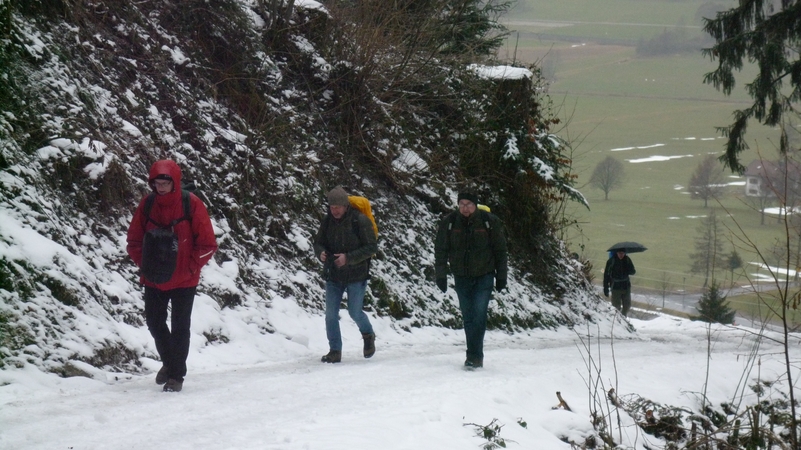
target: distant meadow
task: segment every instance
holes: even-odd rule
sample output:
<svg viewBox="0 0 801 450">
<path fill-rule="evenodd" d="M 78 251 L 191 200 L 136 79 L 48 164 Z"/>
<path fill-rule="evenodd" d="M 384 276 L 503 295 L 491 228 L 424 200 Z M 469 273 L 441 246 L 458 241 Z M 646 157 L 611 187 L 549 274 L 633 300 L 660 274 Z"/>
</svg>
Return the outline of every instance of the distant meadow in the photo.
<svg viewBox="0 0 801 450">
<path fill-rule="evenodd" d="M 736 245 L 745 267 L 732 273 L 722 267 L 714 276 L 725 287 L 766 281 L 766 270 L 758 265 L 752 250 L 737 242 L 743 233 L 765 252 L 782 236 L 783 226 L 776 221 L 777 209 L 767 209 L 764 226 L 754 201 L 744 196 L 745 177 L 725 170 L 725 195 L 704 207 L 702 200 L 691 200 L 687 187 L 691 176 L 705 156 L 722 154 L 725 140 L 714 127 L 730 125 L 733 110 L 746 107 L 749 99 L 743 88 L 754 68 L 746 67 L 737 79 L 738 87 L 729 98 L 703 82 L 704 74 L 714 70 L 715 64 L 701 54 L 700 48 L 711 43 L 702 33 L 699 13 L 710 5 L 703 1 L 573 0 L 522 0 L 509 16 L 507 26 L 512 31 L 499 55 L 521 63 L 536 63 L 550 81 L 549 93 L 564 123 L 560 135 L 572 142 L 574 171 L 578 175 L 577 186 L 590 202 L 590 209 L 572 204 L 567 213 L 578 222 L 566 232 L 570 249 L 593 263 L 596 282 L 600 283 L 608 247 L 618 241 L 638 241 L 648 248 L 647 252 L 631 255 L 637 269 L 633 288 L 645 293 L 672 292 L 700 292 L 705 278 L 689 272 L 699 225 L 713 207 L 725 233 L 724 251 L 727 257 Z M 621 188 L 611 191 L 606 202 L 602 191 L 587 185 L 595 165 L 610 155 L 624 163 L 625 180 Z M 750 123 L 747 136 L 750 148 L 741 156 L 744 166 L 756 158 L 776 159 L 779 131 Z M 643 55 L 643 51 L 671 41 L 676 49 L 665 48 L 663 54 Z"/>
</svg>

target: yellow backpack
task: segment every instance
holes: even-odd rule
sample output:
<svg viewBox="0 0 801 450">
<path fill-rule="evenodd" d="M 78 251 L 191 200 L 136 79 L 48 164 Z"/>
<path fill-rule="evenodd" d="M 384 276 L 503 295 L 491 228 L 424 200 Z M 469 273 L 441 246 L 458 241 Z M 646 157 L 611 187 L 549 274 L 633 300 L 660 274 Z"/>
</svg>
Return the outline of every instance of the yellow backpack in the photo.
<svg viewBox="0 0 801 450">
<path fill-rule="evenodd" d="M 360 196 L 348 196 L 349 201 L 352 207 L 358 210 L 363 214 L 369 218 L 372 224 L 376 237 L 378 237 L 378 228 L 375 219 L 373 215 L 371 206 L 369 201 L 367 198 Z"/>
</svg>

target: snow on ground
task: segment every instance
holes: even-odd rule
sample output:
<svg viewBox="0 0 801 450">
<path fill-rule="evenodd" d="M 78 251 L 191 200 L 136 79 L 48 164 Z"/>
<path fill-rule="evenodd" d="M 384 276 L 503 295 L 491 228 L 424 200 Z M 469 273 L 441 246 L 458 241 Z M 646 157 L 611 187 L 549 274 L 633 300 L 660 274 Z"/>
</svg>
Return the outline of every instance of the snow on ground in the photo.
<svg viewBox="0 0 801 450">
<path fill-rule="evenodd" d="M 693 155 L 682 155 L 672 156 L 655 155 L 648 157 L 644 158 L 625 160 L 634 164 L 648 162 L 660 162 L 689 157 L 693 157 Z"/>
<path fill-rule="evenodd" d="M 287 301 L 275 301 L 270 320 L 278 330 L 274 334 L 257 337 L 249 344 L 200 346 L 201 337 L 194 335 L 188 374 L 181 393 L 162 393 L 152 373 L 142 376 L 98 372 L 95 378 L 61 378 L 30 367 L 0 371 L 0 448 L 7 449 L 355 449 L 471 449 L 486 443 L 468 423 L 487 425 L 496 418 L 508 448 L 533 449 L 570 449 L 564 438 L 579 442 L 592 432 L 586 363 L 589 354 L 600 366 L 604 388 L 614 387 L 622 398 L 635 393 L 658 403 L 698 409 L 707 369 L 707 325 L 664 316 L 648 321 L 630 319 L 639 332 L 632 335 L 616 329 L 598 339 L 592 325 L 583 330 L 536 330 L 515 334 L 489 332 L 486 339 L 485 368 L 474 371 L 463 370 L 463 332 L 434 328 L 396 331 L 389 320 L 372 317 L 377 337 L 377 354 L 369 361 L 361 357 L 361 338 L 355 326 L 343 311 L 342 324 L 345 345 L 342 364 L 330 365 L 318 362 L 327 349 L 323 318 L 309 314 Z M 739 329 L 713 327 L 708 396 L 715 406 L 732 399 L 745 372 L 753 335 Z M 762 344 L 761 379 L 774 380 L 783 372 L 779 352 Z M 639 433 L 624 413 L 622 434 L 625 447 L 642 449 L 647 443 L 660 444 L 655 438 Z M 554 408 L 559 390 L 574 412 Z M 151 371 L 157 371 L 161 364 L 152 361 Z"/>
</svg>

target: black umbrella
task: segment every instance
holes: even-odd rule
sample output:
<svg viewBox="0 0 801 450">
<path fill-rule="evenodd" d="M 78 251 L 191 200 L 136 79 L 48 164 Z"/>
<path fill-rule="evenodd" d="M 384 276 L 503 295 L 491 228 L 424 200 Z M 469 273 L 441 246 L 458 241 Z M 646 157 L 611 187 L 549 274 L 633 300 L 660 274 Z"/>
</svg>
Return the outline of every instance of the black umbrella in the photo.
<svg viewBox="0 0 801 450">
<path fill-rule="evenodd" d="M 635 242 L 626 241 L 617 243 L 610 247 L 607 251 L 614 252 L 619 250 L 623 250 L 627 253 L 632 253 L 643 252 L 648 249 L 641 244 Z"/>
</svg>

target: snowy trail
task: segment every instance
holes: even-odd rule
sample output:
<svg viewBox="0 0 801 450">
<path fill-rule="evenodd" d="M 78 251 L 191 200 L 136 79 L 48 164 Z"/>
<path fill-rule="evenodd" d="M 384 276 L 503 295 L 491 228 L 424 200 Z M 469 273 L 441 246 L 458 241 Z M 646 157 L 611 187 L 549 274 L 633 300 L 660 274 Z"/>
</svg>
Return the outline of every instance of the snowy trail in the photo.
<svg viewBox="0 0 801 450">
<path fill-rule="evenodd" d="M 162 393 L 150 374 L 108 384 L 83 378 L 62 379 L 30 369 L 7 373 L 0 391 L 0 449 L 316 449 L 478 449 L 482 441 L 466 423 L 489 424 L 494 418 L 504 425 L 500 435 L 509 441 L 509 448 L 534 449 L 570 449 L 559 437 L 579 440 L 590 432 L 588 393 L 583 378 L 587 371 L 573 331 L 535 331 L 514 335 L 488 333 L 484 369 L 471 372 L 462 369 L 463 351 L 461 332 L 431 329 L 402 334 L 384 334 L 375 357 L 365 361 L 354 344 L 345 350 L 343 364 L 320 364 L 317 349 L 307 349 L 297 358 L 242 367 L 209 367 L 191 371 L 181 394 Z M 602 364 L 602 376 L 610 388 L 616 378 L 619 394 L 635 393 L 671 405 L 696 406 L 694 393 L 702 389 L 706 367 L 706 332 L 703 325 L 665 317 L 648 322 L 633 320 L 639 334 L 624 339 L 592 341 L 594 356 Z M 724 331 L 716 334 L 711 374 L 718 381 L 708 394 L 719 402 L 727 400 L 742 373 L 748 346 L 742 332 Z M 631 427 L 624 430 L 632 447 L 640 448 L 645 439 Z M 575 412 L 550 409 L 558 403 L 555 393 L 560 390 Z M 762 373 L 781 369 L 776 360 L 763 359 Z M 520 418 L 527 423 L 527 429 L 517 425 Z"/>
</svg>

